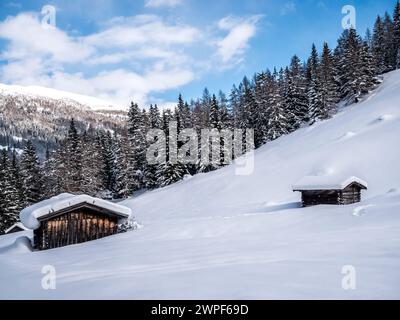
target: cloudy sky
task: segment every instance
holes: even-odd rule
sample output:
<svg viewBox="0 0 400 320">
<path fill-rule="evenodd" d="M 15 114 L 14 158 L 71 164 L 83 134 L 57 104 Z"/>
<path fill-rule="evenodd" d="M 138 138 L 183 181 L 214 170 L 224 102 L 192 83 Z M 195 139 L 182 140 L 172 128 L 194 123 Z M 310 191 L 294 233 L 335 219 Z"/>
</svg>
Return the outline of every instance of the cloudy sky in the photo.
<svg viewBox="0 0 400 320">
<path fill-rule="evenodd" d="M 94 96 L 125 105 L 134 99 L 144 107 L 150 103 L 169 105 L 175 101 L 180 92 L 188 99 L 199 97 L 206 85 L 212 93 L 221 89 L 227 92 L 246 75 L 268 68 L 285 66 L 294 53 L 305 59 L 313 42 L 320 48 L 325 39 L 333 47 L 341 31 L 342 9 L 344 5 L 354 5 L 357 11 L 357 29 L 362 33 L 373 24 L 376 15 L 393 10 L 396 0 L 286 0 L 101 0 L 47 0 L 0 0 L 0 82 L 8 84 L 37 85 Z M 46 5 L 55 7 L 55 20 L 49 18 L 48 12 Z M 54 21 L 55 27 L 48 26 Z"/>
</svg>

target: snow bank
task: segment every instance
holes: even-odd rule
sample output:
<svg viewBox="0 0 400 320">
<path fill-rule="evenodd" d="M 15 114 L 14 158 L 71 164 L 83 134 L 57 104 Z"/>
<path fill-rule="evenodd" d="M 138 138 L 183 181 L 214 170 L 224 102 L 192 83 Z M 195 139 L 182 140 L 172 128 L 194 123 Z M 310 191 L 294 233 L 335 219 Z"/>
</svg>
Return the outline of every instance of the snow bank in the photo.
<svg viewBox="0 0 400 320">
<path fill-rule="evenodd" d="M 54 212 L 56 212 L 72 206 L 85 203 L 95 205 L 101 208 L 115 212 L 128 219 L 131 216 L 132 212 L 130 208 L 121 205 L 97 198 L 91 197 L 87 195 L 76 195 L 64 193 L 31 206 L 21 211 L 20 216 L 21 221 L 26 228 L 35 230 L 40 227 L 39 218 Z"/>
<path fill-rule="evenodd" d="M 339 176 L 332 175 L 328 176 L 307 176 L 303 178 L 299 181 L 293 186 L 293 190 L 296 191 L 307 190 L 305 191 L 318 190 L 342 190 L 348 186 L 352 183 L 355 182 L 364 186 L 367 188 L 368 186 L 367 182 L 359 178 L 354 176 L 345 178 Z"/>
<path fill-rule="evenodd" d="M 0 247 L 0 254 L 7 254 L 5 253 L 11 254 L 32 252 L 33 250 L 32 246 L 31 241 L 28 237 L 24 236 L 23 237 L 19 237 L 11 244 L 5 247 Z"/>
</svg>

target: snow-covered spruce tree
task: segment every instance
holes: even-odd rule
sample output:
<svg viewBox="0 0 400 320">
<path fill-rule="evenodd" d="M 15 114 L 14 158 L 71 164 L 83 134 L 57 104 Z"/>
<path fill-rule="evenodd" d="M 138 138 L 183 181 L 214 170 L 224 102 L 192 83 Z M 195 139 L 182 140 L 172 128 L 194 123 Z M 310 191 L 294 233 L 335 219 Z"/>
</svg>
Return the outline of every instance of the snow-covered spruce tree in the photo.
<svg viewBox="0 0 400 320">
<path fill-rule="evenodd" d="M 220 167 L 222 162 L 221 160 L 222 138 L 218 142 L 218 146 L 215 146 L 215 141 L 201 141 L 204 145 L 201 146 L 202 150 L 208 147 L 209 151 L 210 158 L 208 163 L 200 162 L 199 172 L 210 172 L 216 170 Z M 212 97 L 209 115 L 209 122 L 211 130 L 216 129 L 219 133 L 222 128 L 222 125 L 220 115 L 220 110 L 219 105 L 217 99 L 214 94 Z M 220 160 L 218 164 L 212 162 L 211 156 L 212 152 L 212 148 L 220 148 L 220 152 L 219 154 Z"/>
<path fill-rule="evenodd" d="M 62 177 L 60 175 L 58 171 L 58 165 L 57 161 L 58 159 L 56 151 L 52 152 L 48 150 L 46 152 L 46 158 L 42 166 L 45 174 L 43 175 L 44 183 L 44 198 L 50 198 L 57 195 L 61 192 L 61 181 Z"/>
<path fill-rule="evenodd" d="M 269 94 L 268 81 L 268 72 L 262 72 L 257 75 L 255 81 L 255 101 L 257 105 L 257 113 L 256 122 L 254 130 L 254 135 L 256 149 L 267 142 L 267 136 L 268 130 L 267 126 L 268 122 Z"/>
<path fill-rule="evenodd" d="M 103 190 L 105 192 L 110 192 L 114 189 L 115 179 L 115 173 L 114 175 L 115 167 L 115 162 L 113 150 L 113 140 L 110 132 L 108 130 L 107 132 L 99 131 L 97 138 L 97 146 L 101 155 L 102 162 L 101 169 L 100 173 L 102 178 Z"/>
<path fill-rule="evenodd" d="M 272 141 L 288 133 L 288 129 L 287 128 L 288 124 L 287 120 L 286 115 L 283 96 L 281 91 L 283 87 L 283 81 L 284 81 L 282 73 L 279 77 L 275 70 L 274 75 L 275 79 L 270 96 L 269 106 L 268 133 L 267 135 L 268 141 Z"/>
<path fill-rule="evenodd" d="M 220 90 L 218 94 L 218 101 L 220 113 L 220 120 L 222 128 L 223 129 L 233 129 L 233 122 L 232 113 L 229 105 L 228 100 L 224 92 Z"/>
<path fill-rule="evenodd" d="M 42 191 L 43 191 L 41 183 L 42 179 L 42 175 L 40 170 L 40 166 L 36 151 L 31 141 L 28 140 L 21 156 L 20 169 L 21 178 L 22 180 L 23 198 L 24 205 L 25 207 L 39 202 L 42 198 Z"/>
<path fill-rule="evenodd" d="M 81 140 L 76 128 L 74 120 L 75 119 L 71 119 L 69 128 L 67 136 L 60 151 L 59 156 L 59 167 L 61 176 L 62 192 L 77 193 L 81 193 L 82 175 L 82 155 Z"/>
<path fill-rule="evenodd" d="M 1 153 L 0 164 L 0 234 L 2 233 L 18 220 L 18 215 L 20 210 L 19 203 L 19 193 L 15 185 L 12 172 L 12 166 L 9 159 L 7 150 L 3 149 Z"/>
<path fill-rule="evenodd" d="M 162 121 L 159 109 L 158 108 L 157 104 L 155 104 L 154 107 L 151 105 L 149 111 L 149 113 L 150 125 L 152 129 L 161 129 L 161 123 Z"/>
<path fill-rule="evenodd" d="M 146 167 L 145 176 L 145 187 L 150 190 L 155 189 L 159 186 L 157 180 L 157 176 L 158 164 L 151 164 L 147 163 Z M 149 110 L 150 128 L 153 129 L 162 129 L 162 119 L 158 108 L 156 104 L 153 108 L 152 104 Z"/>
<path fill-rule="evenodd" d="M 164 187 L 170 185 L 183 179 L 184 176 L 188 173 L 185 167 L 185 166 L 179 164 L 172 164 L 169 160 L 165 163 L 160 165 L 158 170 L 157 173 L 158 174 L 157 179 L 157 183 L 160 187 Z"/>
<path fill-rule="evenodd" d="M 88 132 L 84 132 L 81 138 L 81 153 L 82 159 L 81 163 L 82 169 L 82 175 L 81 179 L 80 192 L 86 194 L 93 196 L 97 196 L 100 191 L 104 191 L 106 188 L 105 184 L 107 179 L 105 170 L 106 172 L 104 161 L 104 156 L 102 148 L 102 142 L 100 136 L 95 137 L 91 136 Z"/>
<path fill-rule="evenodd" d="M 385 58 L 385 34 L 384 25 L 380 16 L 378 16 L 375 22 L 373 32 L 372 45 L 372 49 L 374 60 L 375 67 L 378 73 L 381 74 L 385 72 L 386 71 Z"/>
<path fill-rule="evenodd" d="M 338 86 L 335 77 L 336 72 L 335 70 L 333 56 L 329 47 L 325 41 L 323 48 L 320 64 L 319 72 L 319 76 L 321 85 L 321 94 L 322 102 L 324 113 L 327 117 L 331 117 L 333 115 L 337 112 L 337 104 L 339 101 L 339 97 Z"/>
<path fill-rule="evenodd" d="M 288 120 L 289 130 L 293 131 L 299 128 L 303 123 L 307 123 L 309 120 L 309 114 L 307 94 L 307 86 L 306 81 L 303 70 L 301 64 L 300 60 L 295 54 L 291 61 L 290 67 L 286 71 L 286 75 L 285 84 L 286 88 L 285 99 L 285 103 L 287 112 L 286 116 Z"/>
<path fill-rule="evenodd" d="M 178 132 L 180 132 L 185 129 L 191 128 L 192 126 L 192 122 L 190 108 L 187 102 L 184 101 L 182 96 L 183 95 L 179 94 L 177 108 L 176 106 L 175 113 L 175 121 L 177 121 L 177 126 Z"/>
<path fill-rule="evenodd" d="M 144 185 L 144 174 L 146 162 L 146 137 L 145 126 L 146 128 L 145 120 L 142 113 L 137 104 L 132 103 L 128 114 L 128 137 L 129 141 L 128 150 L 128 166 L 126 176 L 128 183 L 127 187 L 130 194 L 135 191 L 141 189 Z"/>
<path fill-rule="evenodd" d="M 384 56 L 385 70 L 387 71 L 391 71 L 395 69 L 397 52 L 395 37 L 394 26 L 391 16 L 386 12 L 383 20 L 384 34 Z"/>
<path fill-rule="evenodd" d="M 129 162 L 129 152 L 130 154 L 129 145 L 129 141 L 126 135 L 122 135 L 119 137 L 114 136 L 113 152 L 115 159 L 115 177 L 114 198 L 118 199 L 123 198 L 129 197 L 132 193 L 133 188 L 132 185 L 132 181 L 129 175 L 130 171 Z"/>
<path fill-rule="evenodd" d="M 328 119 L 329 113 L 325 106 L 323 102 L 322 90 L 322 86 L 320 78 L 319 69 L 320 67 L 319 62 L 318 53 L 314 44 L 313 43 L 311 55 L 308 61 L 308 71 L 309 79 L 308 90 L 307 94 L 310 113 L 310 119 L 312 123 L 318 120 Z"/>
<path fill-rule="evenodd" d="M 396 69 L 400 69 L 400 1 L 397 1 L 393 15 L 393 23 L 394 41 L 395 45 L 396 61 Z"/>
<path fill-rule="evenodd" d="M 366 41 L 363 41 L 360 48 L 359 65 L 360 76 L 358 79 L 358 86 L 362 96 L 366 94 L 372 89 L 380 82 L 376 75 L 378 75 L 375 68 L 373 55 L 371 49 Z"/>
<path fill-rule="evenodd" d="M 12 152 L 11 165 L 11 179 L 13 182 L 14 188 L 15 186 L 17 196 L 15 200 L 15 203 L 18 209 L 18 211 L 20 211 L 24 208 L 23 205 L 24 205 L 23 200 L 23 190 L 20 172 L 20 167 L 17 152 L 15 146 L 14 147 Z"/>
<path fill-rule="evenodd" d="M 335 61 L 339 71 L 338 76 L 339 74 L 338 80 L 340 84 L 340 89 L 341 99 L 345 101 L 348 104 L 359 102 L 363 94 L 362 88 L 360 88 L 360 83 L 362 82 L 363 74 L 363 68 L 361 68 L 361 62 L 362 40 L 357 34 L 355 29 L 350 29 L 344 31 L 338 42 L 338 46 L 335 50 Z"/>
</svg>

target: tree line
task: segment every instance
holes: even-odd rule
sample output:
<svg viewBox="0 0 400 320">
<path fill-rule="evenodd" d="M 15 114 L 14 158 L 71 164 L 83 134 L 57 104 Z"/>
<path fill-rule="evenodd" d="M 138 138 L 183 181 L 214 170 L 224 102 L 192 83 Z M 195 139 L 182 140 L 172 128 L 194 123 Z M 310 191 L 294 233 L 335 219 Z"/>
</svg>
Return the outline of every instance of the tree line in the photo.
<svg viewBox="0 0 400 320">
<path fill-rule="evenodd" d="M 246 77 L 227 95 L 221 91 L 217 94 L 211 94 L 206 88 L 201 98 L 186 102 L 180 94 L 175 110 L 160 110 L 157 105 L 151 105 L 148 110 L 142 109 L 135 103 L 131 103 L 125 126 L 113 132 L 91 128 L 79 133 L 72 119 L 66 138 L 55 151 L 47 151 L 45 161 L 39 162 L 34 146 L 29 140 L 20 156 L 12 150 L 2 150 L 0 162 L 0 233 L 18 220 L 18 213 L 23 208 L 44 199 L 64 192 L 89 194 L 107 199 L 120 199 L 125 198 L 142 189 L 154 189 L 172 184 L 189 175 L 216 170 L 225 164 L 202 165 L 200 161 L 196 164 L 173 163 L 167 158 L 165 163 L 154 165 L 147 164 L 146 153 L 149 143 L 145 137 L 150 129 L 164 130 L 168 141 L 169 122 L 176 121 L 178 132 L 186 128 L 193 128 L 200 132 L 202 128 L 218 129 L 254 129 L 254 144 L 256 148 L 307 125 L 331 118 L 341 106 L 358 102 L 380 82 L 379 75 L 400 68 L 400 5 L 398 1 L 393 15 L 378 16 L 372 32 L 368 30 L 363 38 L 353 29 L 345 30 L 339 38 L 336 48 L 332 49 L 325 42 L 321 52 L 313 44 L 308 60 L 302 61 L 295 54 L 287 67 L 259 72 L 251 78 Z"/>
</svg>

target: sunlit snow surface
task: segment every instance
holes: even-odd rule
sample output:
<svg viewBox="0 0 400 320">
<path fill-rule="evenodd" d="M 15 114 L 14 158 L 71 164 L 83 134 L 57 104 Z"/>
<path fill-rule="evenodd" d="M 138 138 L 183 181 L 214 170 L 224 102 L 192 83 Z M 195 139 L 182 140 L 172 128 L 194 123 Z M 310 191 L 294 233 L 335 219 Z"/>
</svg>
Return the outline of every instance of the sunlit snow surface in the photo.
<svg viewBox="0 0 400 320">
<path fill-rule="evenodd" d="M 265 146 L 255 152 L 255 172 L 249 176 L 236 176 L 233 165 L 209 174 L 202 174 L 163 189 L 141 195 L 123 203 L 130 207 L 143 228 L 127 233 L 83 244 L 41 252 L 12 249 L 16 237 L 29 235 L 29 231 L 0 237 L 0 298 L 71 299 L 107 298 L 148 299 L 308 299 L 312 298 L 331 299 L 400 299 L 400 293 L 400 85 L 400 72 L 393 72 L 385 77 L 384 84 L 362 103 L 346 108 L 333 119 L 300 130 Z M 347 206 L 322 206 L 307 208 L 299 208 L 300 194 L 292 192 L 292 186 L 303 177 L 329 175 L 362 177 L 368 184 L 368 190 L 363 192 L 363 203 Z M 56 290 L 43 290 L 41 284 L 43 275 L 41 271 L 44 264 L 56 267 L 57 277 Z M 342 283 L 344 266 L 354 266 L 356 273 L 356 290 L 343 290 Z"/>
</svg>

